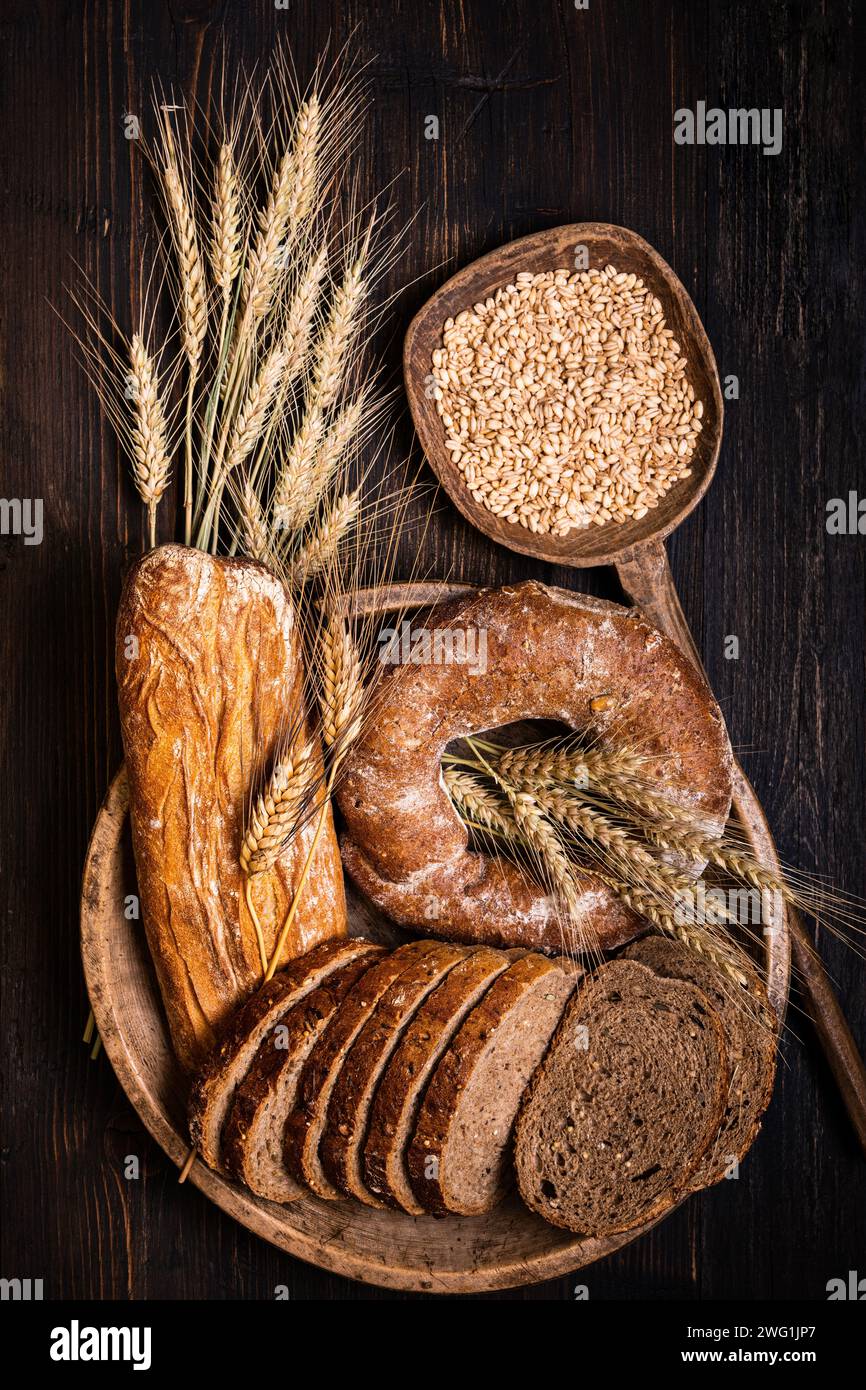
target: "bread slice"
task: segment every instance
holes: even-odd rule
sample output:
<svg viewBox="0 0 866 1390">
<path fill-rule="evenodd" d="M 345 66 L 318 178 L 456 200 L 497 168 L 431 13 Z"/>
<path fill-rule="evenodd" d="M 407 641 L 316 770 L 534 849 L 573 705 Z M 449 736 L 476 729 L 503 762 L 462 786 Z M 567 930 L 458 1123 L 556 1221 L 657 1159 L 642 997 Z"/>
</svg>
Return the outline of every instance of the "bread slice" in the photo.
<svg viewBox="0 0 866 1390">
<path fill-rule="evenodd" d="M 413 1192 L 406 1163 L 406 1148 L 412 1136 L 428 1079 L 461 1023 L 499 975 L 505 971 L 519 953 L 498 951 L 481 947 L 456 966 L 421 1006 L 394 1052 L 380 1080 L 371 1107 L 364 1151 L 364 1181 L 369 1191 L 388 1205 L 415 1215 L 425 1214 Z"/>
<path fill-rule="evenodd" d="M 368 957 L 370 943 L 362 939 L 340 938 L 320 944 L 292 962 L 252 995 L 234 1014 L 222 1039 L 194 1081 L 189 1100 L 190 1141 L 209 1167 L 221 1168 L 221 1141 L 223 1126 L 238 1086 L 246 1075 L 262 1041 L 294 1004 L 317 988 L 334 971 L 360 957 Z"/>
<path fill-rule="evenodd" d="M 638 962 L 618 960 L 602 967 L 581 989 L 565 1013 L 547 1055 L 527 1088 L 516 1127 L 515 1162 L 519 1190 L 526 1205 L 553 1224 L 583 1235 L 599 1236 L 626 1231 L 662 1216 L 689 1190 L 691 1179 L 716 1136 L 724 1113 L 729 1078 L 725 1030 L 705 994 L 688 982 L 659 977 Z"/>
<path fill-rule="evenodd" d="M 320 1159 L 325 1175 L 337 1190 L 368 1205 L 381 1207 L 383 1203 L 366 1188 L 363 1171 L 363 1150 L 370 1107 L 381 1074 L 417 1009 L 434 988 L 467 955 L 467 948 L 436 941 L 425 941 L 416 960 L 387 991 L 361 1031 L 345 1058 L 331 1094 L 319 1149 Z"/>
<path fill-rule="evenodd" d="M 731 1078 L 725 1113 L 719 1133 L 691 1180 L 692 1191 L 718 1183 L 746 1155 L 760 1130 L 762 1116 L 770 1100 L 774 1084 L 777 1047 L 775 1020 L 763 982 L 756 970 L 748 970 L 748 984 L 739 989 L 711 965 L 677 942 L 657 935 L 647 935 L 632 945 L 619 957 L 640 961 L 660 976 L 689 981 L 703 991 L 720 1017 L 726 1033 Z"/>
<path fill-rule="evenodd" d="M 498 978 L 462 1025 L 439 1062 L 424 1097 L 406 1157 L 413 1192 L 422 1209 L 436 1213 L 481 1214 L 494 1208 L 509 1186 L 512 1131 L 522 1094 L 545 1051 L 577 979 L 565 966 L 536 954 L 523 955 Z"/>
<path fill-rule="evenodd" d="M 289 1173 L 319 1196 L 331 1200 L 342 1199 L 344 1194 L 328 1180 L 319 1157 L 319 1146 L 333 1089 L 346 1055 L 383 996 L 404 971 L 414 968 L 429 950 L 428 942 L 414 941 L 402 945 L 371 967 L 355 984 L 341 1004 L 322 1037 L 306 1061 L 297 1089 L 297 1103 L 286 1124 L 284 1158 Z"/>
<path fill-rule="evenodd" d="M 284 1123 L 294 1104 L 298 1078 L 305 1061 L 341 1002 L 358 978 L 382 957 L 383 948 L 369 945 L 366 952 L 334 971 L 323 984 L 299 1001 L 262 1042 L 246 1078 L 238 1087 L 224 1128 L 223 1159 L 230 1174 L 247 1184 L 253 1193 L 277 1202 L 290 1202 L 305 1194 L 285 1170 L 283 1159 Z"/>
</svg>

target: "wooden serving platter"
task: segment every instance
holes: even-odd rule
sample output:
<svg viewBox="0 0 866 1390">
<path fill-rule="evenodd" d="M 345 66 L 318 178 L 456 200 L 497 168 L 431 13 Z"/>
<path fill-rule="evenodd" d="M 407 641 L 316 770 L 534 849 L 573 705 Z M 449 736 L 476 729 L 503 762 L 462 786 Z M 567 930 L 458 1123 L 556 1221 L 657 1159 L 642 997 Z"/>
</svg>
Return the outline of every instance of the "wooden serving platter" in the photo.
<svg viewBox="0 0 866 1390">
<path fill-rule="evenodd" d="M 655 1221 L 619 1236 L 583 1240 L 553 1227 L 528 1211 L 514 1194 L 484 1218 L 416 1218 L 396 1212 L 374 1210 L 352 1202 L 328 1203 L 311 1196 L 285 1206 L 269 1202 L 195 1161 L 188 1179 L 218 1206 L 253 1232 L 294 1256 L 341 1275 L 391 1289 L 446 1294 L 478 1293 L 532 1284 L 571 1273 L 623 1247 L 649 1230 Z M 179 1170 L 188 1152 L 184 1078 L 174 1056 L 141 921 L 126 919 L 123 902 L 137 888 L 128 821 L 128 790 L 125 769 L 121 768 L 111 785 L 94 826 L 85 864 L 81 904 L 81 944 L 84 972 L 97 1027 L 107 1055 L 126 1094 L 148 1131 Z M 472 586 L 422 584 L 390 589 L 362 591 L 353 605 L 354 615 L 430 605 L 471 591 Z M 770 997 L 781 1026 L 787 1004 L 790 950 L 787 916 L 784 911 L 776 929 L 766 935 L 765 970 Z M 347 882 L 349 932 L 394 944 L 406 937 L 379 915 Z M 763 817 L 753 792 L 755 818 Z"/>
</svg>

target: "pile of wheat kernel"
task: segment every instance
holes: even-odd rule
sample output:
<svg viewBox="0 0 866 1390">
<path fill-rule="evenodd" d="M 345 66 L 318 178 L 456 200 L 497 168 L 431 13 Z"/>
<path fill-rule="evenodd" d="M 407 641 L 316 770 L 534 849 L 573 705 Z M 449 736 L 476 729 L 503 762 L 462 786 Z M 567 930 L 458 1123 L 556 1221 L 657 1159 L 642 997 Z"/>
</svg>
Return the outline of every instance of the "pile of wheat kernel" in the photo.
<svg viewBox="0 0 866 1390">
<path fill-rule="evenodd" d="M 445 322 L 442 347 L 433 352 L 433 395 L 446 432 L 446 445 L 473 498 L 496 515 L 537 533 L 567 534 L 571 529 L 644 517 L 679 479 L 688 477 L 704 410 L 686 376 L 687 362 L 666 323 L 662 305 L 640 278 L 609 266 L 570 274 L 567 270 L 517 274 L 516 281 Z"/>
</svg>

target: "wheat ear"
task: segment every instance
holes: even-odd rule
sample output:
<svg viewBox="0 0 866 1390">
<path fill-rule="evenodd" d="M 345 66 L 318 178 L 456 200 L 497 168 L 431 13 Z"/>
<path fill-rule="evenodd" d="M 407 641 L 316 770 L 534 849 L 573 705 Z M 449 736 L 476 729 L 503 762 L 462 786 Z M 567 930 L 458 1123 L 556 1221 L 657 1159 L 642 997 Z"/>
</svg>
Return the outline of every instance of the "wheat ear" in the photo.
<svg viewBox="0 0 866 1390">
<path fill-rule="evenodd" d="M 767 869 L 758 861 L 721 841 L 714 840 L 699 832 L 675 832 L 641 823 L 641 829 L 648 839 L 663 850 L 693 858 L 702 858 L 758 889 L 778 893 L 795 906 L 799 903 L 798 896 L 784 878 Z"/>
<path fill-rule="evenodd" d="M 240 190 L 232 149 L 230 143 L 222 143 L 217 159 L 213 202 L 210 253 L 214 281 L 226 305 L 230 298 L 232 287 L 240 268 L 242 256 Z"/>
<path fill-rule="evenodd" d="M 240 852 L 240 864 L 243 873 L 249 878 L 271 869 L 294 831 L 310 793 L 314 747 L 313 742 L 307 738 L 297 752 L 289 752 L 274 766 L 267 783 L 256 799 Z"/>
<path fill-rule="evenodd" d="M 251 558 L 270 567 L 272 558 L 267 525 L 258 497 L 248 478 L 244 478 L 239 505 L 244 552 Z"/>
<path fill-rule="evenodd" d="M 308 410 L 294 439 L 279 474 L 273 502 L 273 516 L 276 529 L 289 533 L 296 532 L 308 520 L 338 469 L 347 451 L 356 439 L 369 404 L 367 393 L 363 391 L 340 412 L 325 431 L 323 412 L 316 406 Z"/>
<path fill-rule="evenodd" d="M 290 753 L 274 767 L 267 785 L 257 798 L 241 848 L 239 860 L 244 880 L 244 898 L 255 929 L 265 981 L 271 977 L 263 931 L 252 897 L 252 880 L 258 874 L 271 868 L 291 836 L 310 790 L 312 745 L 308 740 L 293 758 Z M 279 945 L 274 958 L 279 958 Z"/>
<path fill-rule="evenodd" d="M 162 107 L 162 154 L 161 175 L 178 265 L 180 292 L 181 341 L 189 366 L 185 418 L 185 473 L 184 492 L 185 542 L 190 544 L 192 525 L 192 511 L 193 449 L 192 440 L 194 393 L 207 329 L 207 310 L 204 274 L 199 249 L 195 217 L 178 159 L 168 111 Z"/>
<path fill-rule="evenodd" d="M 286 364 L 286 349 L 281 341 L 269 352 L 239 409 L 229 436 L 225 459 L 222 468 L 222 478 L 243 463 L 255 446 L 265 425 Z"/>
<path fill-rule="evenodd" d="M 330 606 L 322 636 L 322 661 L 323 667 L 321 704 L 323 740 L 330 754 L 330 767 L 323 793 L 315 830 L 292 901 L 265 975 L 266 980 L 272 978 L 296 913 L 325 823 L 326 815 L 339 767 L 361 727 L 365 692 L 362 679 L 360 655 L 341 613 L 336 606 Z"/>
<path fill-rule="evenodd" d="M 514 830 L 514 819 L 505 814 L 501 801 L 477 778 L 454 767 L 447 767 L 442 771 L 447 791 L 457 806 L 474 823 L 506 838 L 511 838 Z"/>
<path fill-rule="evenodd" d="M 652 922 L 665 934 L 683 943 L 689 950 L 702 957 L 721 970 L 739 986 L 748 986 L 748 978 L 735 964 L 736 951 L 733 947 L 728 953 L 717 944 L 717 939 L 699 926 L 680 922 L 672 911 L 661 905 L 649 894 L 637 887 L 601 870 L 593 869 L 594 873 L 611 887 L 629 908 Z"/>
<path fill-rule="evenodd" d="M 299 109 L 293 141 L 278 163 L 265 206 L 259 217 L 259 231 L 244 273 L 244 320 L 258 322 L 267 314 L 273 302 L 276 281 L 285 264 L 288 242 L 292 240 L 312 208 L 317 184 L 317 150 L 321 128 L 322 110 L 318 95 L 314 93 Z"/>
<path fill-rule="evenodd" d="M 516 791 L 507 786 L 503 786 L 505 793 L 513 810 L 516 827 L 532 851 L 536 854 L 543 865 L 552 883 L 570 912 L 575 912 L 578 905 L 578 895 L 571 863 L 559 835 L 544 814 L 538 801 L 533 795 L 525 791 Z"/>
<path fill-rule="evenodd" d="M 134 334 L 130 344 L 130 362 L 129 391 L 133 415 L 133 421 L 130 436 L 133 475 L 136 487 L 147 508 L 151 548 L 155 545 L 155 523 L 156 507 L 168 484 L 170 471 L 168 448 L 168 426 L 159 393 L 156 367 L 140 335 Z"/>
<path fill-rule="evenodd" d="M 647 763 L 645 758 L 619 750 L 593 749 L 586 750 L 557 746 L 544 745 L 540 747 L 505 749 L 494 760 L 496 768 L 508 779 L 529 785 L 546 786 L 555 782 L 568 783 L 633 776 Z"/>
<path fill-rule="evenodd" d="M 333 504 L 310 537 L 300 548 L 291 561 L 290 575 L 292 584 L 296 587 L 301 587 L 311 579 L 323 573 L 336 560 L 340 545 L 357 521 L 360 508 L 360 488 L 350 493 L 343 493 Z"/>
</svg>

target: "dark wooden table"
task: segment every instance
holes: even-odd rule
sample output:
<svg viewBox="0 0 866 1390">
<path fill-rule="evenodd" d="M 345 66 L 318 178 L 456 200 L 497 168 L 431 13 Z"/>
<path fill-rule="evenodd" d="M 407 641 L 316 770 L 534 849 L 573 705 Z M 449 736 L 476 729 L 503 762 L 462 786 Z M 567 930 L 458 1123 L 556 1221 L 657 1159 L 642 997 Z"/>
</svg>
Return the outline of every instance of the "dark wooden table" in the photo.
<svg viewBox="0 0 866 1390">
<path fill-rule="evenodd" d="M 863 357 L 865 286 L 863 8 L 847 3 L 650 3 L 646 0 L 519 0 L 431 4 L 428 0 L 292 0 L 285 11 L 269 0 L 5 0 L 2 6 L 3 390 L 0 448 L 3 496 L 44 499 L 43 544 L 2 536 L 3 812 L 3 1276 L 44 1278 L 46 1297 L 268 1299 L 284 1283 L 298 1299 L 388 1297 L 292 1261 L 233 1224 L 177 1176 L 140 1127 L 104 1059 L 91 1063 L 80 1039 L 87 1008 L 77 949 L 78 883 L 88 832 L 120 753 L 110 647 L 122 570 L 143 546 L 142 516 L 117 448 L 74 361 L 69 338 L 54 313 L 79 261 L 124 322 L 137 299 L 150 193 L 123 127 L 124 113 L 147 113 L 151 78 L 206 103 L 225 50 L 229 69 L 266 58 L 278 35 L 287 35 L 304 78 L 329 37 L 365 58 L 374 101 L 358 167 L 366 193 L 390 182 L 399 219 L 416 213 L 406 254 L 391 276 L 391 288 L 411 282 L 392 309 L 392 362 L 409 317 L 447 273 L 503 241 L 560 222 L 590 218 L 631 226 L 661 250 L 694 295 L 724 376 L 737 376 L 715 486 L 670 544 L 673 568 L 715 689 L 788 861 L 864 896 L 864 536 L 827 534 L 826 503 L 866 487 Z M 866 1268 L 866 1168 L 795 997 L 773 1107 L 741 1177 L 694 1200 L 641 1242 L 579 1276 L 594 1298 L 825 1298 L 827 1280 Z M 529 575 L 618 598 L 610 573 L 560 573 L 491 547 L 444 505 L 429 534 L 433 571 L 490 583 Z M 673 112 L 702 100 L 721 106 L 783 108 L 784 144 L 775 157 L 753 147 L 674 145 Z M 862 1046 L 865 966 L 853 949 L 821 930 L 819 943 Z M 570 1299 L 576 1279 L 505 1296 Z M 140 1180 L 125 1180 L 123 1159 L 140 1156 Z M 727 636 L 739 637 L 739 659 L 725 659 Z M 439 118 L 439 140 L 424 138 L 429 115 Z"/>
</svg>

